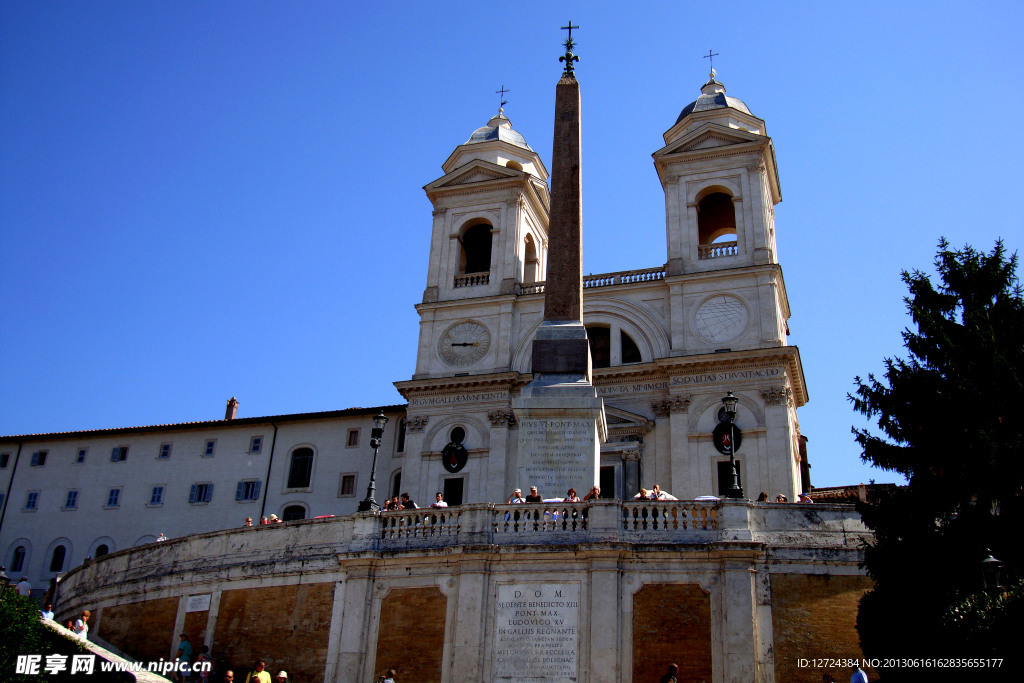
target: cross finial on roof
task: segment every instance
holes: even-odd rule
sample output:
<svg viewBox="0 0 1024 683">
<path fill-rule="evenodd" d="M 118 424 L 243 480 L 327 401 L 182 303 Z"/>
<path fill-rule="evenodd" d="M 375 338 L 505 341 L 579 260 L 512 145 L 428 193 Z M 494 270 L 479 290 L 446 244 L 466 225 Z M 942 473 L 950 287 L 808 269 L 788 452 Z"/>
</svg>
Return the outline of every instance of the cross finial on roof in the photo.
<svg viewBox="0 0 1024 683">
<path fill-rule="evenodd" d="M 710 77 L 713 81 L 716 75 L 716 73 L 713 67 L 713 56 L 719 56 L 719 53 L 715 53 L 709 48 L 709 54 L 702 57 L 704 58 L 708 58 L 710 66 L 711 66 Z"/>
<path fill-rule="evenodd" d="M 562 27 L 562 30 L 568 30 L 568 36 L 563 44 L 566 49 L 565 54 L 559 58 L 559 62 L 565 62 L 565 67 L 563 75 L 571 76 L 574 70 L 573 63 L 579 61 L 579 57 L 573 54 L 573 49 L 576 45 L 571 36 L 572 29 L 581 27 L 572 24 L 571 19 L 569 25 Z"/>
<path fill-rule="evenodd" d="M 494 92 L 499 95 L 499 113 L 503 111 L 503 106 L 509 102 L 503 99 L 505 93 L 510 92 L 510 90 L 504 88 L 504 86 L 502 83 L 500 90 Z"/>
</svg>

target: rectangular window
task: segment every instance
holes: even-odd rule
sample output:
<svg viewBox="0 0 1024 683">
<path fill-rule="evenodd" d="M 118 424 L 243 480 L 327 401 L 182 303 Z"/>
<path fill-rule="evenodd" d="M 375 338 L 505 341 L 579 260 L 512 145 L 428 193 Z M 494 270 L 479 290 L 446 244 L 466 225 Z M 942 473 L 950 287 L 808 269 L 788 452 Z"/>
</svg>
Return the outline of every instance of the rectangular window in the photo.
<svg viewBox="0 0 1024 683">
<path fill-rule="evenodd" d="M 342 474 L 341 477 L 338 497 L 355 496 L 356 474 Z"/>
<path fill-rule="evenodd" d="M 359 429 L 350 429 L 348 432 L 347 443 L 347 447 L 357 447 L 359 444 Z"/>
<path fill-rule="evenodd" d="M 250 480 L 248 481 L 239 481 L 236 490 L 236 500 L 242 500 L 246 501 L 257 500 L 259 497 L 261 486 L 260 480 Z"/>
<path fill-rule="evenodd" d="M 114 508 L 119 507 L 121 488 L 117 487 L 118 488 L 111 488 L 109 491 L 107 500 L 106 507 L 110 508 Z"/>
<path fill-rule="evenodd" d="M 162 505 L 162 500 L 164 492 L 164 488 L 161 484 L 160 486 L 153 486 L 151 490 L 151 496 L 149 504 L 151 506 L 157 506 Z"/>
<path fill-rule="evenodd" d="M 33 452 L 30 462 L 30 466 L 35 467 L 41 467 L 45 465 L 46 458 L 48 453 L 49 452 L 44 450 L 42 451 Z"/>
<path fill-rule="evenodd" d="M 66 498 L 64 508 L 67 509 L 73 509 L 77 508 L 77 504 L 78 490 L 68 490 Z"/>
<path fill-rule="evenodd" d="M 251 438 L 249 450 L 249 454 L 257 454 L 261 453 L 263 438 L 262 436 L 255 436 Z"/>
<path fill-rule="evenodd" d="M 195 504 L 209 503 L 212 499 L 213 483 L 202 483 L 200 484 L 193 484 L 190 491 L 189 502 Z"/>
<path fill-rule="evenodd" d="M 211 457 L 214 455 L 216 444 L 216 439 L 208 439 L 205 443 L 204 457 Z"/>
<path fill-rule="evenodd" d="M 85 461 L 87 453 L 87 448 L 80 448 L 77 452 L 75 460 L 75 464 L 83 464 Z"/>
<path fill-rule="evenodd" d="M 10 453 L 0 453 L 0 469 L 7 468 L 10 456 Z"/>
<path fill-rule="evenodd" d="M 128 454 L 129 446 L 120 446 L 112 448 L 111 454 L 111 462 L 125 462 Z"/>
<path fill-rule="evenodd" d="M 36 510 L 38 506 L 39 492 L 31 491 L 33 492 L 28 492 L 25 505 L 25 510 Z"/>
<path fill-rule="evenodd" d="M 165 443 L 161 445 L 158 454 L 158 459 L 169 459 L 171 453 L 172 443 Z"/>
</svg>

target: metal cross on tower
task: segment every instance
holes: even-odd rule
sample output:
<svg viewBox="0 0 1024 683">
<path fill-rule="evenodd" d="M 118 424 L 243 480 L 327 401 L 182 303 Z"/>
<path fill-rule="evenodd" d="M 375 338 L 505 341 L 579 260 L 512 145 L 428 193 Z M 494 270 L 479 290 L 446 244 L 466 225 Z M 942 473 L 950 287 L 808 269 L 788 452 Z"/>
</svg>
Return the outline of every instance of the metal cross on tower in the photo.
<svg viewBox="0 0 1024 683">
<path fill-rule="evenodd" d="M 503 107 L 503 106 L 509 102 L 503 99 L 505 93 L 510 92 L 510 90 L 504 88 L 504 86 L 502 83 L 500 90 L 494 92 L 500 95 L 499 100 L 499 112 Z"/>
<path fill-rule="evenodd" d="M 709 54 L 702 57 L 709 59 L 709 63 L 711 67 L 711 73 L 710 75 L 713 80 L 716 73 L 713 67 L 713 56 L 719 56 L 719 53 L 715 53 L 709 48 Z"/>
</svg>

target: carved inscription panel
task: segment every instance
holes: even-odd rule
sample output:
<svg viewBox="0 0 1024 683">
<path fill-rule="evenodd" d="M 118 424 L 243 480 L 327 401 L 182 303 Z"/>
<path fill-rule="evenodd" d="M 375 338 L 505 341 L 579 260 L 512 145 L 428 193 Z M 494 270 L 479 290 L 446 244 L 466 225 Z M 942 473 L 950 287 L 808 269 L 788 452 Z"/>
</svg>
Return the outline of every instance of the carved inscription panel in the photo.
<svg viewBox="0 0 1024 683">
<path fill-rule="evenodd" d="M 514 683 L 540 680 L 561 683 L 576 681 L 579 644 L 579 583 L 549 584 L 526 584 L 502 584 L 498 586 L 495 610 L 493 680 Z"/>
</svg>

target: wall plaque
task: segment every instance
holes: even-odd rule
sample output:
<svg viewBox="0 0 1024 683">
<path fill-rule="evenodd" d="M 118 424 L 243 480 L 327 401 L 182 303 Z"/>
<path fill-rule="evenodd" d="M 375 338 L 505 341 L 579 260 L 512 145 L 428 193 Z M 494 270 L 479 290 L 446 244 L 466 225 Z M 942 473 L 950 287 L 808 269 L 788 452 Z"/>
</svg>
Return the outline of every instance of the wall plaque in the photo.
<svg viewBox="0 0 1024 683">
<path fill-rule="evenodd" d="M 211 594 L 207 593 L 208 594 L 196 595 L 191 595 L 187 598 L 186 607 L 186 612 L 208 611 L 210 609 L 211 601 Z"/>
<path fill-rule="evenodd" d="M 576 681 L 579 644 L 579 583 L 549 584 L 531 584 L 502 584 L 498 586 L 495 610 L 493 680 L 512 683 L 540 681 L 566 683 Z"/>
</svg>

